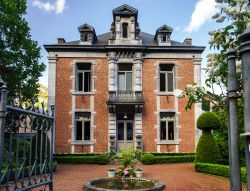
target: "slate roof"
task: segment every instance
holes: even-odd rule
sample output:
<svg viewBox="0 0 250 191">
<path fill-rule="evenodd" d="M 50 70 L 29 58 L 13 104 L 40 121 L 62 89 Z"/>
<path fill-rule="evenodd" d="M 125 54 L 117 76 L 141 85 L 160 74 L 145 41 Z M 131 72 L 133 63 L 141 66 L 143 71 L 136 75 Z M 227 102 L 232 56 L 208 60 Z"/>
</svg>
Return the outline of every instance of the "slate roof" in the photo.
<svg viewBox="0 0 250 191">
<path fill-rule="evenodd" d="M 154 40 L 154 35 L 148 33 L 142 32 L 140 33 L 140 37 L 142 41 L 142 45 L 145 46 L 158 46 L 158 44 L 156 40 Z M 110 32 L 109 32 L 97 36 L 97 41 L 94 42 L 92 46 L 99 45 L 108 45 L 108 43 L 110 36 Z M 186 44 L 171 40 L 171 46 L 191 46 Z M 64 45 L 78 45 L 80 44 L 80 40 L 75 40 L 77 41 L 70 41 L 63 44 Z"/>
</svg>

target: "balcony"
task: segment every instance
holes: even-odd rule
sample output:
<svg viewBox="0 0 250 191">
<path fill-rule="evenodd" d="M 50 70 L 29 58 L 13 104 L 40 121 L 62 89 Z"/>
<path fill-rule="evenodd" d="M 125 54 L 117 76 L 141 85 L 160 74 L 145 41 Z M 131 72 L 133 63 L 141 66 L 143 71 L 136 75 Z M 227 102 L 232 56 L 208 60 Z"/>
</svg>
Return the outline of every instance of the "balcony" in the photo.
<svg viewBox="0 0 250 191">
<path fill-rule="evenodd" d="M 134 112 L 138 113 L 142 112 L 143 107 L 144 105 L 144 101 L 143 97 L 142 92 L 129 91 L 125 90 L 127 91 L 116 91 L 109 92 L 109 99 L 107 102 L 107 103 L 109 110 L 110 113 L 121 112 Z"/>
</svg>

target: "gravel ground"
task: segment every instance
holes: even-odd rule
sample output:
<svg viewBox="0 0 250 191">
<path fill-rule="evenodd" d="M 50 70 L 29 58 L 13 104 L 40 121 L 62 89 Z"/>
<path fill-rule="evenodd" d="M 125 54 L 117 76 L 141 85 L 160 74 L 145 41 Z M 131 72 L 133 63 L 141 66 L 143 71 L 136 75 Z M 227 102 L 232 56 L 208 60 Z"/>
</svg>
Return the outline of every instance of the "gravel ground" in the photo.
<svg viewBox="0 0 250 191">
<path fill-rule="evenodd" d="M 193 163 L 186 163 L 184 164 L 171 164 L 149 165 L 138 165 L 144 169 L 144 177 L 149 178 L 160 180 L 166 184 L 165 190 L 168 191 L 230 191 L 230 183 L 228 178 L 219 177 L 195 172 Z M 57 170 L 57 171 L 54 175 L 54 191 L 83 191 L 83 184 L 88 180 L 107 176 L 107 169 L 111 167 L 118 169 L 119 165 L 96 165 L 74 164 L 59 164 Z M 246 191 L 246 186 L 244 183 L 243 190 Z"/>
</svg>

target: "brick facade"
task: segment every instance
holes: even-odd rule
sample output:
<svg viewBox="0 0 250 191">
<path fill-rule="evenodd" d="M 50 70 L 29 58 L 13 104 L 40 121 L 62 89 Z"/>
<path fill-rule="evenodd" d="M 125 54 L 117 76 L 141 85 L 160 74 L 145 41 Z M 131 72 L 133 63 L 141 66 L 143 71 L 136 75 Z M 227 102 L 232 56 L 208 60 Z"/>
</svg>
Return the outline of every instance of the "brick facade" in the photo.
<svg viewBox="0 0 250 191">
<path fill-rule="evenodd" d="M 187 84 L 198 83 L 200 78 L 200 56 L 204 48 L 173 42 L 175 41 L 160 42 L 158 36 L 164 34 L 164 31 L 168 30 L 167 36 L 172 32 L 170 27 L 164 26 L 158 29 L 155 36 L 144 33 L 139 37 L 133 37 L 137 32 L 133 33 L 132 28 L 129 39 L 123 39 L 117 35 L 112 37 L 112 33 L 96 36 L 94 29 L 89 25 L 85 24 L 78 28 L 82 36 L 82 31 L 86 31 L 90 33 L 91 38 L 89 42 L 74 41 L 69 43 L 65 42 L 54 45 L 46 45 L 45 47 L 49 54 L 49 104 L 55 104 L 56 109 L 55 118 L 55 153 L 87 153 L 91 152 L 100 153 L 106 152 L 115 147 L 117 150 L 118 130 L 118 115 L 126 116 L 130 115 L 134 116 L 133 121 L 133 139 L 134 147 L 142 146 L 143 152 L 194 152 L 196 143 L 197 133 L 195 126 L 195 120 L 199 112 L 196 106 L 186 112 L 185 107 L 187 103 L 186 98 L 178 98 L 173 92 L 169 94 L 160 92 L 159 88 L 160 78 L 159 69 L 161 64 L 169 63 L 174 64 L 174 89 L 184 90 Z M 112 102 L 111 95 L 118 95 L 118 72 L 120 63 L 128 63 L 132 64 L 132 87 L 133 96 L 142 95 L 144 102 L 132 101 Z M 78 62 L 85 66 L 87 62 L 91 64 L 91 91 L 86 93 L 77 91 L 76 86 L 79 79 L 76 72 L 76 65 Z M 175 137 L 173 141 L 160 141 L 161 112 L 169 112 L 174 113 L 174 135 Z M 90 121 L 90 138 L 82 141 L 76 140 L 76 114 L 86 112 L 90 114 L 89 118 L 79 118 L 83 123 L 86 120 Z M 136 10 L 124 4 L 120 10 L 118 8 L 113 12 L 114 16 L 115 30 L 120 30 L 118 25 L 122 16 L 121 10 L 131 11 L 131 15 L 130 19 L 123 19 L 132 26 L 137 22 L 135 18 Z M 138 143 L 138 135 L 142 136 L 142 145 Z M 125 49 L 123 44 L 124 40 L 128 40 Z M 113 43 L 117 46 L 111 50 L 107 48 L 113 46 Z M 114 147 L 112 147 L 112 137 L 114 137 Z M 151 41 L 156 44 L 145 44 Z M 147 50 L 144 49 L 144 45 L 148 46 Z M 157 51 L 155 47 L 158 42 Z M 84 127 L 83 132 L 87 134 Z M 111 40 L 115 37 L 115 41 Z M 88 47 L 92 47 L 91 51 Z"/>
</svg>

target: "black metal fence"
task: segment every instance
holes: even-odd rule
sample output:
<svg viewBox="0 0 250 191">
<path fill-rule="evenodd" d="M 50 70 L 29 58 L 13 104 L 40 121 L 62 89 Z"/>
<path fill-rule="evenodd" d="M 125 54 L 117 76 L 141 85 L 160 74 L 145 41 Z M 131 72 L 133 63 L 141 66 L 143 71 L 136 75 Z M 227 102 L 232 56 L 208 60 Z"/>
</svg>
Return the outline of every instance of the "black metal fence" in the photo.
<svg viewBox="0 0 250 191">
<path fill-rule="evenodd" d="M 15 97 L 11 99 L 11 103 L 8 103 L 7 94 L 7 88 L 5 84 L 0 87 L 0 190 L 4 190 L 9 191 L 9 190 L 22 191 L 38 188 L 38 190 L 53 190 L 53 136 L 54 114 L 54 107 L 51 107 L 51 113 L 45 108 L 43 103 L 41 107 L 36 107 L 34 102 L 23 102 L 21 97 Z"/>
</svg>

